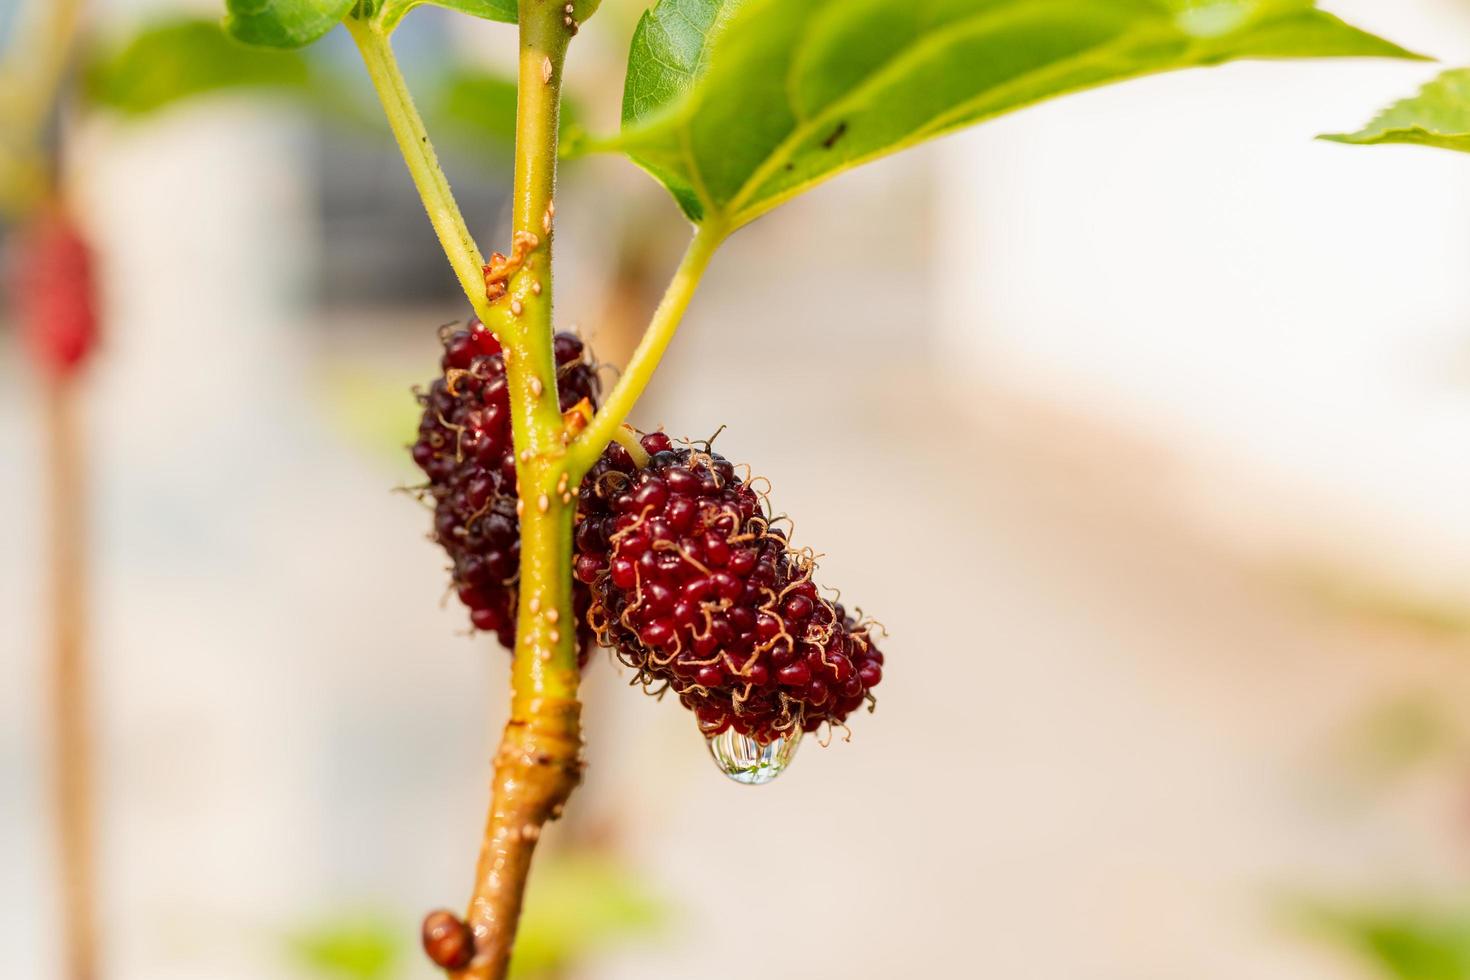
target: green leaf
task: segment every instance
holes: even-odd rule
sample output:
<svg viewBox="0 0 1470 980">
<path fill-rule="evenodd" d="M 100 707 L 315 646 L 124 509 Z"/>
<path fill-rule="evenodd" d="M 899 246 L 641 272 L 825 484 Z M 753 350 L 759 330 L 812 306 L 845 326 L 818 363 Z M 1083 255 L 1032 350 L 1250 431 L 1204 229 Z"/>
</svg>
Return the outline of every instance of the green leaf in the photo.
<svg viewBox="0 0 1470 980">
<path fill-rule="evenodd" d="M 225 0 L 227 12 L 223 23 L 227 32 L 239 41 L 256 46 L 272 48 L 297 48 L 311 43 L 325 34 L 348 14 L 356 0 Z"/>
<path fill-rule="evenodd" d="M 230 39 L 215 20 L 173 19 L 148 25 L 130 38 L 90 52 L 83 71 L 85 95 L 95 104 L 130 115 L 143 115 L 196 95 L 225 89 L 256 88 L 305 89 L 312 81 L 312 72 L 301 52 L 249 48 Z"/>
<path fill-rule="evenodd" d="M 666 185 L 691 219 L 739 226 L 839 172 L 937 136 L 1059 95 L 1143 75 L 1243 58 L 1350 56 L 1416 57 L 1316 9 L 1306 0 L 729 0 L 661 0 L 641 21 L 630 52 L 623 132 L 589 148 L 621 150 Z"/>
<path fill-rule="evenodd" d="M 1394 104 L 1383 111 L 1364 128 L 1354 133 L 1325 134 L 1319 138 L 1330 141 L 1363 145 L 1396 143 L 1428 146 L 1470 152 L 1470 67 L 1446 71 L 1424 86 L 1417 95 Z"/>
<path fill-rule="evenodd" d="M 628 126 L 654 115 L 677 100 L 704 71 L 712 40 L 723 31 L 725 23 L 745 0 L 660 0 L 656 7 L 644 13 L 638 23 L 632 41 L 622 111 L 622 124 Z"/>
</svg>

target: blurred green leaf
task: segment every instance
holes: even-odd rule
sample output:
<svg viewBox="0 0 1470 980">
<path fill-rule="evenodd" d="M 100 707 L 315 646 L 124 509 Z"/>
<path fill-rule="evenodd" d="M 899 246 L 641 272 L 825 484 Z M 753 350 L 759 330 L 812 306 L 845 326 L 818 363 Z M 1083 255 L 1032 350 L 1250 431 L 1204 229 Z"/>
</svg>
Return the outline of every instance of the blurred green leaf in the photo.
<svg viewBox="0 0 1470 980">
<path fill-rule="evenodd" d="M 540 859 L 531 880 L 519 928 L 510 976 L 516 980 L 532 980 L 553 975 L 620 941 L 655 934 L 668 921 L 668 907 L 640 884 L 635 874 L 607 856 L 590 852 L 553 852 Z M 401 912 L 354 913 L 317 924 L 290 937 L 288 949 L 302 973 L 323 980 L 382 980 L 399 975 L 406 951 L 402 937 L 414 931 L 403 924 Z"/>
<path fill-rule="evenodd" d="M 1314 599 L 1338 610 L 1377 620 L 1385 624 L 1447 639 L 1462 639 L 1470 635 L 1470 605 L 1457 597 L 1439 596 L 1421 592 L 1397 582 L 1344 574 L 1339 570 L 1322 566 L 1302 565 L 1290 570 L 1292 586 L 1303 590 Z"/>
<path fill-rule="evenodd" d="M 447 72 L 433 91 L 426 113 L 430 121 L 431 131 L 445 134 L 448 139 L 461 143 L 480 144 L 488 142 L 509 151 L 514 144 L 517 103 L 517 87 L 515 79 L 468 67 L 455 67 Z"/>
<path fill-rule="evenodd" d="M 394 975 L 404 952 L 398 937 L 403 928 L 384 917 L 373 915 L 355 915 L 322 924 L 291 937 L 289 941 L 289 951 L 304 973 L 327 980 L 385 980 Z"/>
<path fill-rule="evenodd" d="M 375 133 L 382 128 L 377 107 L 357 98 L 343 77 L 316 64 L 308 52 L 272 50 L 245 46 L 233 40 L 212 20 L 176 19 L 149 25 L 132 36 L 94 51 L 85 69 L 86 92 L 95 104 L 134 116 L 145 115 L 192 97 L 234 89 L 276 90 L 297 96 L 301 105 L 320 115 L 325 122 L 361 126 Z M 491 156 L 473 156 L 497 167 L 505 162 L 492 151 L 502 149 L 507 154 L 513 145 L 517 97 L 515 79 L 468 66 L 449 64 L 429 86 L 423 103 L 431 132 L 478 154 L 489 148 Z M 573 124 L 578 112 L 571 102 L 564 104 L 563 127 Z"/>
<path fill-rule="evenodd" d="M 430 131 L 470 148 L 482 148 L 488 144 L 497 144 L 509 152 L 514 144 L 517 101 L 517 85 L 514 78 L 467 66 L 451 66 L 433 89 L 425 111 Z M 560 119 L 560 126 L 563 136 L 576 127 L 580 112 L 574 101 L 564 98 Z"/>
<path fill-rule="evenodd" d="M 334 365 L 316 389 L 323 395 L 323 404 L 335 425 L 352 444 L 403 472 L 406 480 L 422 475 L 411 462 L 407 449 L 414 441 L 422 408 L 411 394 L 413 387 L 420 379 L 409 376 L 386 375 L 370 366 L 349 362 Z"/>
<path fill-rule="evenodd" d="M 607 857 L 582 854 L 561 855 L 539 866 L 531 880 L 519 929 L 511 977 L 524 980 L 559 969 L 619 940 L 654 934 L 668 919 L 667 907 L 643 886 L 636 875 Z"/>
<path fill-rule="evenodd" d="M 247 44 L 270 48 L 297 48 L 312 43 L 342 21 L 352 8 L 355 0 L 224 0 L 227 12 L 223 22 L 226 31 L 236 39 Z"/>
<path fill-rule="evenodd" d="M 1414 55 L 1315 9 L 1309 0 L 761 0 L 661 0 L 640 23 L 631 49 L 624 103 L 631 116 L 618 136 L 585 144 L 588 148 L 621 150 L 666 185 L 694 221 L 716 219 L 736 228 L 837 173 L 908 146 L 1061 94 L 1154 73 L 1245 58 Z"/>
<path fill-rule="evenodd" d="M 175 19 L 149 25 L 120 43 L 93 52 L 83 71 L 86 96 L 95 104 L 131 115 L 142 115 L 199 94 L 233 88 L 275 88 L 299 90 L 307 87 L 313 78 L 310 66 L 300 52 L 249 48 L 230 39 L 216 21 Z"/>
<path fill-rule="evenodd" d="M 1428 146 L 1470 152 L 1470 67 L 1446 71 L 1424 86 L 1417 95 L 1398 102 L 1384 110 L 1365 127 L 1355 133 L 1323 134 L 1322 139 L 1338 142 L 1363 145 L 1396 143 Z"/>
<path fill-rule="evenodd" d="M 1352 910 L 1329 907 L 1318 907 L 1308 911 L 1307 921 L 1313 931 L 1354 950 L 1384 977 L 1396 980 L 1467 980 L 1470 976 L 1470 915 L 1465 911 L 1440 911 L 1402 907 L 1369 908 Z"/>
<path fill-rule="evenodd" d="M 1403 774 L 1438 757 L 1457 756 L 1459 739 L 1451 720 L 1453 714 L 1434 701 L 1428 691 L 1420 694 L 1399 696 L 1376 706 L 1350 728 L 1345 746 L 1349 759 L 1364 776 L 1381 781 Z"/>
</svg>

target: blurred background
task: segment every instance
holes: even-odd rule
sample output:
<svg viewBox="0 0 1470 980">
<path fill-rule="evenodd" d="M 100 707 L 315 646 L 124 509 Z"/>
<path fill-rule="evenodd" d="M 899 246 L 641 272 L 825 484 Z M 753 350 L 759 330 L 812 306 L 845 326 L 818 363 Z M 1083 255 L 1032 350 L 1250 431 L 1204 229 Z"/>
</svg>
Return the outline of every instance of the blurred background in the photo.
<svg viewBox="0 0 1470 980">
<path fill-rule="evenodd" d="M 635 422 L 698 438 L 727 425 L 716 448 L 769 477 L 803 544 L 824 553 L 822 577 L 889 627 L 879 710 L 825 750 L 809 738 L 786 776 L 757 790 L 718 774 L 687 712 L 643 697 L 604 654 L 587 670 L 588 778 L 539 857 L 524 975 L 614 980 L 675 978 L 985 976 L 1072 980 L 1470 978 L 1470 161 L 1416 148 L 1349 149 L 1311 136 L 1349 128 L 1438 71 L 1434 64 L 1346 62 L 1237 65 L 1143 80 L 1042 106 L 842 177 L 740 232 L 720 254 Z M 106 337 L 86 381 L 104 976 L 114 978 L 432 977 L 415 938 L 424 911 L 464 900 L 484 816 L 491 753 L 505 715 L 507 659 L 452 600 L 426 512 L 409 494 L 415 385 L 437 371 L 437 327 L 468 315 L 400 162 L 370 111 L 334 126 L 290 98 L 235 94 L 196 99 L 141 120 L 102 110 L 68 121 L 68 185 L 100 258 Z M 0 868 L 0 977 L 57 976 L 54 847 L 47 799 L 40 394 L 14 330 L 0 326 Z M 609 157 L 568 163 L 558 201 L 558 318 L 613 364 L 626 356 L 684 242 L 684 222 L 660 189 L 629 164 Z M 510 29 L 424 10 L 410 16 L 397 42 L 411 83 L 432 86 L 451 60 L 501 72 L 515 53 Z M 1321 5 L 1447 64 L 1470 64 L 1470 6 L 1458 0 L 1343 0 Z M 607 0 L 574 46 L 570 85 L 581 125 L 615 126 L 625 49 L 642 0 Z M 482 144 L 448 151 L 445 165 L 484 249 L 508 240 L 507 155 Z M 215 3 L 106 0 L 88 10 L 95 44 L 164 14 L 215 14 Z M 366 95 L 341 30 L 313 58 Z M 0 31 L 17 29 L 22 3 L 0 0 Z"/>
</svg>

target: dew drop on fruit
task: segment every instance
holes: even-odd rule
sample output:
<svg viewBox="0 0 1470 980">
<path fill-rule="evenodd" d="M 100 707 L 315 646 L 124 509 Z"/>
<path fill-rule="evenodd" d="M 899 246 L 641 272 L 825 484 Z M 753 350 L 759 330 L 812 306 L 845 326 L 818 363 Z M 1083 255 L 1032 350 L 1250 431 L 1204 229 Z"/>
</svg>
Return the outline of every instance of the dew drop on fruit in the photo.
<svg viewBox="0 0 1470 980">
<path fill-rule="evenodd" d="M 800 734 L 792 738 L 778 738 L 764 745 L 753 738 L 739 733 L 732 728 L 707 739 L 710 752 L 720 770 L 736 782 L 748 785 L 763 785 L 773 780 L 788 768 L 800 741 Z"/>
</svg>

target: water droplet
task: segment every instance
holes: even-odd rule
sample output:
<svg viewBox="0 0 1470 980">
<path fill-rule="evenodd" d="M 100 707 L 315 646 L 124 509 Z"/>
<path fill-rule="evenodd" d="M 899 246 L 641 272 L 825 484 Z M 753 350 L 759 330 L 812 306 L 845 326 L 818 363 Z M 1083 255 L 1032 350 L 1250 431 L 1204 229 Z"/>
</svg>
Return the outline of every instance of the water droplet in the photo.
<svg viewBox="0 0 1470 980">
<path fill-rule="evenodd" d="M 707 739 L 710 752 L 722 772 L 735 781 L 747 785 L 762 785 L 770 782 L 788 768 L 800 741 L 800 735 L 793 738 L 778 738 L 765 745 L 732 729 L 728 729 L 722 733 Z"/>
</svg>

